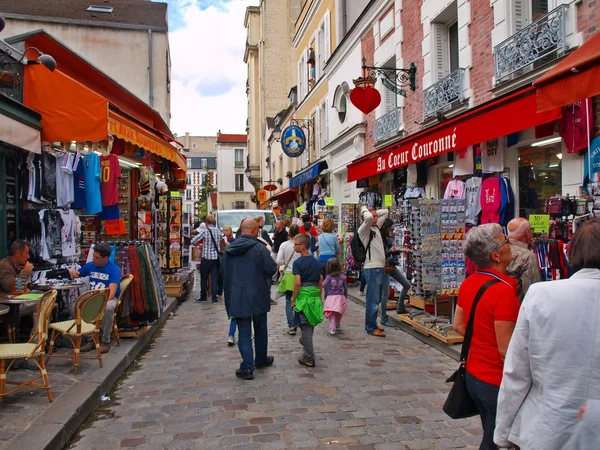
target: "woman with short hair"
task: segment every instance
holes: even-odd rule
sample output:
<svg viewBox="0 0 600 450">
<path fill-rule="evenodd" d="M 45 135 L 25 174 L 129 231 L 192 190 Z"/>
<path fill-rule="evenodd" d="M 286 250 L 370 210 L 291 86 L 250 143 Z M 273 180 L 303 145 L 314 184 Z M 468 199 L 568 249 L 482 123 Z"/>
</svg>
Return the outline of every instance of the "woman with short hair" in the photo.
<svg viewBox="0 0 600 450">
<path fill-rule="evenodd" d="M 500 447 L 511 447 L 516 444 L 522 449 L 558 450 L 575 448 L 574 444 L 568 442 L 575 430 L 578 422 L 578 410 L 586 401 L 600 399 L 600 219 L 591 219 L 583 224 L 575 233 L 570 245 L 569 263 L 576 272 L 568 279 L 537 283 L 530 287 L 524 299 L 514 333 L 506 357 L 502 384 L 500 388 L 497 423 L 494 440 Z M 596 440 L 594 449 L 600 445 Z"/>
<path fill-rule="evenodd" d="M 476 297 L 480 297 L 475 310 L 470 349 L 466 363 L 466 379 L 468 392 L 474 401 L 479 412 L 484 433 L 479 450 L 495 450 L 496 446 L 493 441 L 498 397 L 502 376 L 505 355 L 516 323 L 520 305 L 517 295 L 517 283 L 504 272 L 513 258 L 508 238 L 503 234 L 500 225 L 490 223 L 473 228 L 466 236 L 463 246 L 464 253 L 479 268 L 462 283 L 459 292 L 454 321 L 454 329 L 461 335 L 465 335 L 472 308 Z"/>
</svg>

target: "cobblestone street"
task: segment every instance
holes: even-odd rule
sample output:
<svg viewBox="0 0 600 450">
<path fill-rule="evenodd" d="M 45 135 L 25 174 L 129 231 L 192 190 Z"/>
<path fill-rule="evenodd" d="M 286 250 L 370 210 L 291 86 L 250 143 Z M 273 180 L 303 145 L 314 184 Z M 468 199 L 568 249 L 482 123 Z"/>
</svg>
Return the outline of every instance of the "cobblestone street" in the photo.
<svg viewBox="0 0 600 450">
<path fill-rule="evenodd" d="M 478 448 L 481 432 L 479 418 L 453 422 L 440 410 L 448 389 L 444 381 L 457 366 L 455 361 L 398 329 L 388 329 L 386 339 L 368 336 L 364 331 L 364 308 L 348 301 L 348 311 L 342 322 L 342 331 L 334 336 L 329 336 L 324 322 L 315 331 L 316 368 L 311 369 L 298 365 L 297 358 L 302 352 L 297 338 L 286 334 L 284 300 L 275 306 L 269 316 L 269 353 L 275 357 L 274 367 L 255 371 L 255 380 L 249 381 L 238 380 L 234 373 L 241 359 L 237 347 L 226 347 L 228 321 L 223 304 L 195 304 L 190 300 L 181 305 L 147 353 L 138 362 L 137 366 L 76 436 L 70 448 L 87 450 L 128 448 L 155 449 L 245 449 L 335 448 L 391 450 L 403 449 Z"/>
</svg>

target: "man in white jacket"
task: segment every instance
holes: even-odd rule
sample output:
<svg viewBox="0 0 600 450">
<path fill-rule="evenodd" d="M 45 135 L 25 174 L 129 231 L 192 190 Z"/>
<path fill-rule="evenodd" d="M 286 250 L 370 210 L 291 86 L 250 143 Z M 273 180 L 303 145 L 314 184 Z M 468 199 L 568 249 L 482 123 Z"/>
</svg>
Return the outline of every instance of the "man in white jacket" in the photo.
<svg viewBox="0 0 600 450">
<path fill-rule="evenodd" d="M 384 276 L 385 256 L 384 246 L 379 227 L 382 226 L 388 214 L 388 209 L 383 209 L 377 211 L 373 208 L 368 209 L 365 205 L 361 209 L 361 214 L 363 218 L 363 222 L 358 230 L 359 236 L 366 250 L 366 257 L 364 265 L 364 273 L 367 283 L 367 287 L 365 313 L 365 328 L 368 334 L 379 337 L 386 337 L 383 328 L 377 325 L 377 316 L 379 306 L 387 297 L 387 293 L 382 292 L 384 285 L 383 280 Z"/>
</svg>

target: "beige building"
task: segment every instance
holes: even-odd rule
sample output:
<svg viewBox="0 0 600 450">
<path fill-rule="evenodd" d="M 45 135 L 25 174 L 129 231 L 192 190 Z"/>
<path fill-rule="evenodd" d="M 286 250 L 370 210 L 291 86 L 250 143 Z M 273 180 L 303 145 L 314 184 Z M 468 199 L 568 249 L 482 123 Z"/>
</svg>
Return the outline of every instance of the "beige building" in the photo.
<svg viewBox="0 0 600 450">
<path fill-rule="evenodd" d="M 170 121 L 170 76 L 171 66 L 168 33 L 167 4 L 142 0 L 111 0 L 107 2 L 86 2 L 79 0 L 1 0 L 0 9 L 6 21 L 6 27 L 2 34 L 4 38 L 26 34 L 40 29 L 57 38 L 119 83 L 158 112 L 168 125 Z"/>
<path fill-rule="evenodd" d="M 253 209 L 253 204 L 250 197 L 254 194 L 254 189 L 248 181 L 245 171 L 248 159 L 247 138 L 247 134 L 224 134 L 219 131 L 216 140 L 217 165 L 221 174 L 217 184 L 217 202 L 216 209 L 222 210 L 233 209 Z"/>
<path fill-rule="evenodd" d="M 244 25 L 247 30 L 247 39 L 244 59 L 248 69 L 247 93 L 248 99 L 248 119 L 247 126 L 249 161 L 249 180 L 254 189 L 260 189 L 273 175 L 271 162 L 267 162 L 267 133 L 270 128 L 266 118 L 272 118 L 279 112 L 288 106 L 288 94 L 291 86 L 296 85 L 297 71 L 295 58 L 291 51 L 295 23 L 301 8 L 302 0 L 262 0 L 259 6 L 247 7 Z"/>
<path fill-rule="evenodd" d="M 191 136 L 188 132 L 183 136 L 179 136 L 178 140 L 183 146 L 182 152 L 186 155 L 187 162 L 186 185 L 186 190 L 184 198 L 184 206 L 186 210 L 192 212 L 192 217 L 196 220 L 200 220 L 199 202 L 203 183 L 208 175 L 210 183 L 215 187 L 218 181 L 217 171 L 216 136 Z M 217 208 L 217 204 L 212 204 L 210 197 L 208 195 L 208 207 L 207 211 L 212 211 Z"/>
</svg>

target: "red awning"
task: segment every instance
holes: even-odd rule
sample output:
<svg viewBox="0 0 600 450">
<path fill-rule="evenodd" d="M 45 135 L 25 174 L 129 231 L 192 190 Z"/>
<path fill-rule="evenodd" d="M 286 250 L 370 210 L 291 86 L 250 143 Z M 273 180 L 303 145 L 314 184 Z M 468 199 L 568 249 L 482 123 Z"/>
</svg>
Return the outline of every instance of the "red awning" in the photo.
<svg viewBox="0 0 600 450">
<path fill-rule="evenodd" d="M 297 190 L 288 188 L 273 196 L 268 200 L 272 201 L 276 201 L 275 200 L 279 201 L 279 205 L 284 205 L 289 204 L 295 201 L 297 196 Z"/>
<path fill-rule="evenodd" d="M 600 33 L 596 33 L 593 37 L 534 82 L 534 85 L 537 89 L 537 103 L 538 111 L 545 111 L 553 108 L 560 107 L 600 94 Z"/>
<path fill-rule="evenodd" d="M 447 121 L 409 137 L 384 149 L 365 156 L 348 165 L 348 182 L 376 175 L 448 152 L 463 149 L 469 146 L 513 133 L 561 118 L 560 108 L 538 114 L 536 106 L 535 88 L 530 87 L 523 90 L 483 104 Z"/>
<path fill-rule="evenodd" d="M 24 82 L 24 104 L 42 115 L 40 122 L 43 128 L 41 132 L 41 139 L 48 142 L 93 141 L 107 140 L 108 136 L 108 102 L 105 98 L 66 75 L 57 69 L 52 72 L 42 65 L 29 65 L 25 67 Z"/>
</svg>

